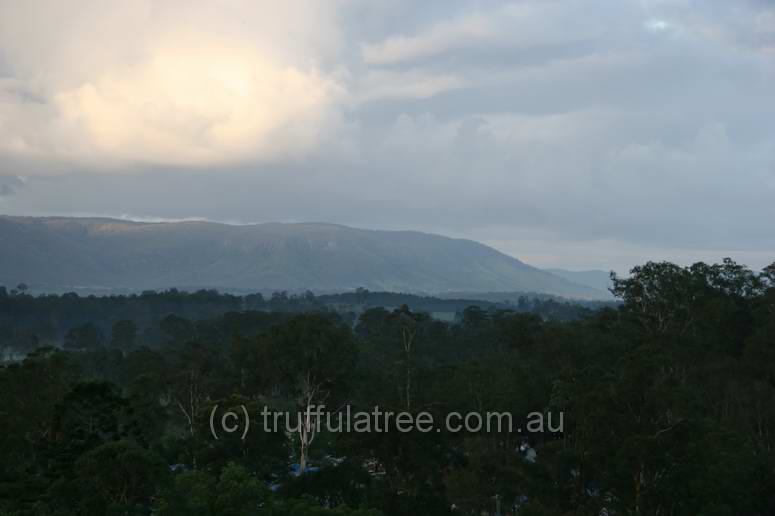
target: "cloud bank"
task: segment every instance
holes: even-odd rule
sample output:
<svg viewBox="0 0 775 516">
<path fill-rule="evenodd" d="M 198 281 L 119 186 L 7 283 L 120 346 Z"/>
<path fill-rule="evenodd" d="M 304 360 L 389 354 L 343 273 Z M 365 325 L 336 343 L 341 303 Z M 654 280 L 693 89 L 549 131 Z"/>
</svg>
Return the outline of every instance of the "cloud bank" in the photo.
<svg viewBox="0 0 775 516">
<path fill-rule="evenodd" d="M 24 157 L 70 162 L 100 168 L 138 162 L 164 165 L 205 166 L 250 160 L 274 160 L 304 155 L 338 119 L 334 105 L 343 91 L 335 78 L 320 70 L 315 60 L 324 58 L 325 48 L 310 54 L 306 49 L 331 36 L 317 31 L 307 34 L 304 28 L 316 28 L 318 14 L 305 2 L 278 8 L 275 2 L 213 2 L 194 7 L 188 2 L 139 2 L 129 4 L 96 2 L 63 3 L 55 2 L 5 3 L 0 15 L 5 22 L 0 39 L 9 76 L 0 83 L 0 151 Z"/>
</svg>

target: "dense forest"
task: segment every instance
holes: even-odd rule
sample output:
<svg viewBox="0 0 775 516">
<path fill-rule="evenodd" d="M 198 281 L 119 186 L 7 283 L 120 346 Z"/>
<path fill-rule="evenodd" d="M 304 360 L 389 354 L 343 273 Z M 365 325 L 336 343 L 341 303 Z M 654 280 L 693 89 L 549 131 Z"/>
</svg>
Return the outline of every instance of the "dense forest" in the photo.
<svg viewBox="0 0 775 516">
<path fill-rule="evenodd" d="M 132 295 L 85 296 L 72 292 L 61 295 L 30 295 L 26 283 L 10 289 L 0 286 L 0 360 L 22 356 L 42 346 L 50 345 L 59 347 L 80 336 L 93 336 L 93 346 L 100 346 L 112 337 L 115 324 L 132 325 L 132 330 L 146 347 L 157 347 L 164 342 L 164 327 L 177 317 L 198 321 L 215 318 L 231 312 L 254 311 L 287 312 L 337 312 L 343 320 L 354 326 L 360 314 L 368 309 L 379 307 L 389 309 L 405 306 L 414 311 L 428 312 L 438 319 L 455 320 L 465 308 L 475 305 L 486 310 L 508 310 L 534 313 L 545 319 L 558 320 L 572 320 L 587 316 L 593 310 L 613 304 L 599 301 L 567 301 L 560 298 L 532 293 L 503 294 L 505 301 L 493 302 L 476 299 L 446 299 L 402 293 L 374 292 L 361 288 L 349 293 L 315 295 L 311 292 L 300 293 L 276 292 L 267 298 L 258 293 L 241 296 L 210 290 L 189 292 L 173 289 L 162 291 L 146 291 Z"/>
<path fill-rule="evenodd" d="M 0 515 L 416 515 L 493 514 L 546 515 L 760 516 L 775 514 L 775 264 L 758 273 L 729 261 L 688 266 L 650 262 L 612 281 L 619 304 L 589 306 L 525 297 L 503 304 L 426 298 L 361 291 L 335 296 L 275 294 L 271 297 L 165 291 L 123 296 L 29 295 L 24 285 L 0 291 Z M 511 431 L 322 433 L 305 445 L 300 433 L 266 432 L 258 422 L 261 409 L 300 411 L 311 401 L 331 407 L 382 408 L 444 417 L 452 411 L 563 414 L 563 430 L 521 433 Z M 251 418 L 250 432 L 212 436 L 209 418 L 215 408 L 247 407 Z M 455 313 L 449 321 L 434 312 Z"/>
</svg>

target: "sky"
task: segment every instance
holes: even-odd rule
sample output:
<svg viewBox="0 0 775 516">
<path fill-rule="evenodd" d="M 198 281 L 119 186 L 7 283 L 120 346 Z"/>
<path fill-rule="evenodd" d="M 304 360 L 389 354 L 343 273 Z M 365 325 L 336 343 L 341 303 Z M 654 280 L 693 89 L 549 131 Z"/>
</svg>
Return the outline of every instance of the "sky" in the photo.
<svg viewBox="0 0 775 516">
<path fill-rule="evenodd" d="M 729 256 L 756 269 L 775 261 L 775 0 L 527 0 L 514 2 L 435 0 L 210 0 L 206 1 L 0 0 L 0 213 L 26 215 L 100 215 L 145 220 L 203 219 L 233 223 L 323 221 L 368 228 L 419 230 L 478 240 L 536 266 L 625 271 L 648 260 L 716 261 Z"/>
</svg>

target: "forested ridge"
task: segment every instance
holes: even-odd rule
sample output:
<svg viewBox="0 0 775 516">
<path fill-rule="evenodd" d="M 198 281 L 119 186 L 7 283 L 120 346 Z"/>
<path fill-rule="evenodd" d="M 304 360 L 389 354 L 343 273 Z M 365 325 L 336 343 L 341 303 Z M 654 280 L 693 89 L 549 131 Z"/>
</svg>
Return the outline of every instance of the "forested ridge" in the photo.
<svg viewBox="0 0 775 516">
<path fill-rule="evenodd" d="M 332 298 L 311 295 L 233 296 L 207 291 L 188 293 L 174 291 L 110 297 L 30 296 L 24 286 L 0 290 L 0 343 L 5 357 L 0 374 L 0 515 L 150 514 L 171 515 L 442 515 L 451 514 L 728 516 L 775 514 L 775 264 L 758 273 L 728 260 L 714 265 L 700 263 L 687 267 L 651 261 L 612 283 L 619 305 L 578 306 L 551 299 L 517 299 L 512 305 L 395 297 L 364 291 Z M 448 412 L 563 413 L 563 431 L 526 434 L 510 432 L 321 433 L 302 454 L 297 435 L 263 431 L 257 419 L 262 407 L 295 411 L 309 398 L 330 406 L 430 412 L 441 421 Z M 208 420 L 215 404 L 223 408 L 245 406 L 255 420 L 243 441 L 237 433 L 212 437 Z M 454 322 L 430 316 L 433 311 L 456 311 Z"/>
<path fill-rule="evenodd" d="M 587 299 L 609 299 L 605 292 L 538 269 L 478 242 L 413 231 L 368 230 L 323 223 L 277 223 L 233 225 L 201 221 L 151 223 L 102 218 L 56 217 L 17 217 L 0 215 L 0 240 L 6 244 L 0 248 L 0 285 L 34 280 L 32 287 L 60 292 L 74 285 L 93 290 L 165 288 L 171 287 L 237 289 L 343 291 L 359 286 L 377 290 L 432 293 L 455 291 L 533 291 Z"/>
</svg>

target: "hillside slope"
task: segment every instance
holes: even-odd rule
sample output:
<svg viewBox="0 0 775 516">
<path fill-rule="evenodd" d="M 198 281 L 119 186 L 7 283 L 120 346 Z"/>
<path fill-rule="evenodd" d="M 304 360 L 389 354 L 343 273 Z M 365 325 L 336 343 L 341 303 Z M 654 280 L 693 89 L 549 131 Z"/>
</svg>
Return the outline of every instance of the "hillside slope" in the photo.
<svg viewBox="0 0 775 516">
<path fill-rule="evenodd" d="M 432 293 L 452 291 L 486 292 L 527 291 L 582 298 L 600 298 L 600 292 L 536 268 L 476 242 L 411 231 L 375 231 L 321 223 L 233 225 L 204 222 L 146 223 L 99 218 L 20 217 L 0 216 L 0 284 L 13 285 L 22 282 L 34 285 L 82 288 L 127 288 L 133 290 L 167 288 L 247 288 L 261 290 L 345 290 L 362 287 L 374 290 Z"/>
</svg>

